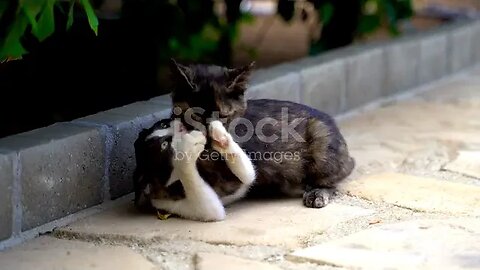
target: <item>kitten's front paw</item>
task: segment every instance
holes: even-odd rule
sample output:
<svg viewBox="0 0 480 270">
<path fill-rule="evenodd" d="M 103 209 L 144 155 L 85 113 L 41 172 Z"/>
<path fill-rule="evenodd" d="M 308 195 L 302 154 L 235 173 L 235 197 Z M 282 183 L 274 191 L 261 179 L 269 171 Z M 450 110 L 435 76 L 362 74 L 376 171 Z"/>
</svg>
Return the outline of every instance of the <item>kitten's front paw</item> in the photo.
<svg viewBox="0 0 480 270">
<path fill-rule="evenodd" d="M 213 141 L 213 147 L 216 148 L 220 148 L 224 149 L 228 148 L 229 144 L 230 144 L 231 136 L 220 121 L 216 120 L 217 121 L 212 121 L 209 126 L 209 134 Z"/>
<path fill-rule="evenodd" d="M 178 161 L 190 163 L 194 163 L 198 158 L 203 151 L 206 143 L 206 139 L 202 132 L 194 130 L 188 133 L 181 135 L 180 139 L 175 142 L 174 148 L 176 155 L 175 161 L 178 162 Z"/>
<path fill-rule="evenodd" d="M 185 135 L 187 140 L 190 147 L 190 151 L 189 152 L 197 159 L 204 150 L 206 142 L 207 141 L 205 135 L 200 131 L 194 130 L 189 133 Z"/>
<path fill-rule="evenodd" d="M 331 191 L 327 189 L 321 189 L 317 188 L 309 191 L 305 191 L 303 197 L 303 202 L 306 207 L 313 208 L 322 208 L 326 206 L 329 202 L 332 195 Z"/>
<path fill-rule="evenodd" d="M 187 133 L 186 127 L 183 124 L 180 120 L 176 119 L 173 119 L 170 124 L 171 128 L 173 128 L 174 135 L 177 134 L 182 135 Z"/>
</svg>

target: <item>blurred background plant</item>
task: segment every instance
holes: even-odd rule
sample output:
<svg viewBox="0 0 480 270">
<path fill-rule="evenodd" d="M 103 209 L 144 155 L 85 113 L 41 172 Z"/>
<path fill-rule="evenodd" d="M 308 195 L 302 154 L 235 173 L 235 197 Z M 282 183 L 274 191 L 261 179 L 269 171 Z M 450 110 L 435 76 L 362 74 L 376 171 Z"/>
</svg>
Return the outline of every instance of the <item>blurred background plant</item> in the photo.
<svg viewBox="0 0 480 270">
<path fill-rule="evenodd" d="M 68 1 L 68 9 L 64 8 L 67 1 L 51 0 L 30 0 L 10 1 L 2 0 L 0 3 L 0 22 L 2 26 L 2 39 L 0 53 L 0 60 L 20 59 L 27 52 L 22 45 L 22 38 L 27 35 L 27 31 L 35 37 L 39 41 L 43 41 L 55 32 L 55 22 L 54 13 L 57 6 L 62 13 L 67 14 L 67 19 L 66 28 L 67 30 L 72 26 L 74 17 L 73 14 L 77 4 L 84 10 L 91 28 L 96 35 L 98 32 L 98 21 L 93 8 L 89 0 L 81 0 L 77 1 L 73 0 Z"/>
<path fill-rule="evenodd" d="M 321 34 L 318 35 L 319 39 L 311 41 L 310 53 L 314 54 L 350 44 L 356 39 L 374 32 L 382 27 L 387 27 L 392 35 L 396 35 L 400 34 L 398 23 L 402 20 L 410 18 L 413 14 L 412 4 L 411 0 L 364 0 L 348 1 L 326 0 L 306 0 L 312 4 L 318 16 L 321 27 Z M 293 18 L 295 6 L 295 2 L 288 0 L 279 0 L 278 5 L 278 13 L 284 20 L 289 21 Z M 306 20 L 307 13 L 302 9 L 303 20 Z"/>
<path fill-rule="evenodd" d="M 167 61 L 172 57 L 185 62 L 198 62 L 231 66 L 239 65 L 254 60 L 263 67 L 306 56 L 313 55 L 368 39 L 380 31 L 388 33 L 382 37 L 390 38 L 402 33 L 401 22 L 407 21 L 414 13 L 412 0 L 245 0 L 0 0 L 0 70 L 1 100 L 7 93 L 15 95 L 0 110 L 0 137 L 56 122 L 69 120 L 169 92 Z M 28 106 L 37 113 L 25 117 L 12 116 L 11 112 L 20 106 Z"/>
<path fill-rule="evenodd" d="M 159 49 L 160 62 L 172 56 L 183 58 L 192 61 L 211 61 L 221 64 L 231 65 L 231 47 L 238 37 L 239 25 L 244 22 L 253 22 L 254 18 L 248 11 L 255 3 L 262 2 L 277 6 L 277 12 L 285 21 L 290 22 L 299 11 L 303 21 L 307 21 L 309 16 L 317 16 L 317 22 L 323 26 L 318 40 L 311 40 L 311 54 L 350 44 L 356 38 L 375 31 L 380 27 L 385 26 L 395 35 L 399 34 L 398 21 L 412 17 L 413 12 L 411 0 L 360 0 L 348 1 L 326 0 L 309 0 L 247 1 L 227 0 L 223 2 L 217 1 L 180 0 L 176 1 L 154 0 L 123 0 L 121 16 L 137 31 L 136 37 L 154 43 Z M 99 8 L 103 1 L 77 0 L 20 0 L 14 1 L 0 0 L 0 9 L 1 35 L 0 60 L 20 59 L 27 52 L 22 44 L 22 40 L 32 34 L 40 43 L 55 32 L 55 16 L 66 17 L 65 29 L 69 30 L 73 26 L 74 16 L 83 16 L 74 12 L 83 11 L 93 32 L 98 35 L 98 20 L 93 7 Z M 313 14 L 306 11 L 305 4 L 310 4 L 317 11 Z"/>
</svg>

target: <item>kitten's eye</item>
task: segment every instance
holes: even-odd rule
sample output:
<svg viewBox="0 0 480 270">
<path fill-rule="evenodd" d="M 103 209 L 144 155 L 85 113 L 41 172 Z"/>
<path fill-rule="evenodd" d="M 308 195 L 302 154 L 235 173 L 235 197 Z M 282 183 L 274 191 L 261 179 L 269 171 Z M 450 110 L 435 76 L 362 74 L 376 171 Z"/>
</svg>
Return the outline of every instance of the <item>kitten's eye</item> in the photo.
<svg viewBox="0 0 480 270">
<path fill-rule="evenodd" d="M 165 150 L 168 145 L 168 142 L 166 141 L 162 143 L 161 146 L 161 150 Z"/>
<path fill-rule="evenodd" d="M 165 123 L 161 123 L 160 127 L 162 128 L 166 128 L 166 124 Z"/>
</svg>

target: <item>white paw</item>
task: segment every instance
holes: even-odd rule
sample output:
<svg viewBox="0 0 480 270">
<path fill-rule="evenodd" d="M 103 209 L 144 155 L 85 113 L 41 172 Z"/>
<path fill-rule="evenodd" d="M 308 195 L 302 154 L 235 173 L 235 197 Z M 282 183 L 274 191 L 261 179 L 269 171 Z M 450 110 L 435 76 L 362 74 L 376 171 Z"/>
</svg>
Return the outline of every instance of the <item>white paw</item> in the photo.
<svg viewBox="0 0 480 270">
<path fill-rule="evenodd" d="M 209 134 L 213 141 L 213 147 L 216 148 L 226 149 L 229 145 L 231 140 L 231 136 L 220 121 L 216 120 L 217 121 L 212 121 L 209 126 Z"/>
<path fill-rule="evenodd" d="M 174 133 L 174 135 L 182 135 L 186 133 L 187 133 L 186 129 L 182 122 L 180 120 L 176 119 L 175 119 L 171 121 L 170 125 Z"/>
<path fill-rule="evenodd" d="M 182 134 L 179 139 L 175 140 L 174 145 L 175 155 L 175 161 L 181 161 L 189 163 L 195 162 L 203 151 L 206 143 L 206 139 L 202 132 L 194 130 L 189 133 Z"/>
<path fill-rule="evenodd" d="M 194 130 L 189 133 L 184 135 L 187 142 L 187 144 L 190 148 L 190 153 L 197 158 L 199 157 L 199 156 L 204 150 L 206 142 L 207 141 L 205 135 L 200 131 Z"/>
</svg>

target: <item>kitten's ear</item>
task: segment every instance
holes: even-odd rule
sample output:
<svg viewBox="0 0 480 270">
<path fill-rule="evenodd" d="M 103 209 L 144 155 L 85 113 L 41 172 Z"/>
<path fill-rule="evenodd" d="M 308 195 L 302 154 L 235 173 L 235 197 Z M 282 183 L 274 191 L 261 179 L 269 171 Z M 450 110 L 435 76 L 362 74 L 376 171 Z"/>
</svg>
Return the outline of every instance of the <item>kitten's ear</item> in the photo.
<svg viewBox="0 0 480 270">
<path fill-rule="evenodd" d="M 188 67 L 180 64 L 176 62 L 172 57 L 170 60 L 170 70 L 173 76 L 173 79 L 175 83 L 180 85 L 184 84 L 189 88 L 192 90 L 195 89 L 194 84 L 192 78 L 193 78 L 193 74 L 192 70 Z"/>
<path fill-rule="evenodd" d="M 233 93 L 239 94 L 243 94 L 246 91 L 248 82 L 251 74 L 255 66 L 255 62 L 251 62 L 251 63 L 245 66 L 238 68 L 229 70 L 228 73 L 228 78 L 227 91 Z"/>
</svg>

